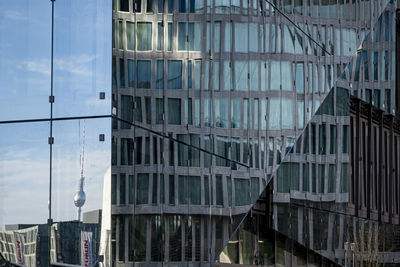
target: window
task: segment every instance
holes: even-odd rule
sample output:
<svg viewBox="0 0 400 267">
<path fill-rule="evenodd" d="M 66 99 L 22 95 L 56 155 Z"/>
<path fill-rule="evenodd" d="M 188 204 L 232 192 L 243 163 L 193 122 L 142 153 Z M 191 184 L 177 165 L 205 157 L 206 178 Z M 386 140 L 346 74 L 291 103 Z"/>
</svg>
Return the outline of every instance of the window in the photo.
<svg viewBox="0 0 400 267">
<path fill-rule="evenodd" d="M 122 119 L 126 121 L 131 122 L 133 121 L 133 113 L 132 115 L 133 107 L 133 102 L 132 96 L 122 95 L 121 96 L 121 104 L 120 115 Z M 121 129 L 129 129 L 131 128 L 130 124 L 122 122 L 121 123 Z"/>
<path fill-rule="evenodd" d="M 146 11 L 146 13 L 153 13 L 153 0 L 147 0 Z"/>
<path fill-rule="evenodd" d="M 238 52 L 242 52 L 247 53 L 249 49 L 248 48 L 248 32 L 249 30 L 248 23 L 234 23 L 235 37 L 235 51 Z"/>
<path fill-rule="evenodd" d="M 215 101 L 214 106 L 215 104 L 215 115 L 216 127 L 227 128 L 228 128 L 228 116 L 229 112 L 228 107 L 228 99 L 226 98 L 216 98 Z"/>
<path fill-rule="evenodd" d="M 200 176 L 186 176 L 180 175 L 179 178 L 179 204 L 198 205 L 202 204 L 201 203 L 201 183 Z"/>
<path fill-rule="evenodd" d="M 337 143 L 336 137 L 337 139 L 337 130 L 336 125 L 330 125 L 330 154 L 336 154 L 336 149 Z"/>
<path fill-rule="evenodd" d="M 120 58 L 119 63 L 120 63 L 119 65 L 120 77 L 119 82 L 120 80 L 120 87 L 125 87 L 125 74 L 124 59 L 122 58 Z"/>
<path fill-rule="evenodd" d="M 119 11 L 128 12 L 129 12 L 129 0 L 120 0 L 119 3 Z"/>
<path fill-rule="evenodd" d="M 232 43 L 232 24 L 230 23 L 225 23 L 225 39 L 224 44 L 225 52 L 229 52 L 231 51 Z"/>
<path fill-rule="evenodd" d="M 164 30 L 163 26 L 163 22 L 158 22 L 157 37 L 157 50 L 163 50 L 164 37 L 164 33 L 163 30 Z"/>
<path fill-rule="evenodd" d="M 281 98 L 282 104 L 281 102 L 282 114 L 282 129 L 293 129 L 294 127 L 293 108 L 293 99 L 287 98 L 282 98 L 284 97 Z"/>
<path fill-rule="evenodd" d="M 134 50 L 135 48 L 135 23 L 133 22 L 128 22 L 127 20 L 126 25 L 127 43 L 127 49 L 130 50 Z"/>
<path fill-rule="evenodd" d="M 133 8 L 134 12 L 139 13 L 141 12 L 141 2 L 143 1 L 139 0 L 133 0 Z"/>
<path fill-rule="evenodd" d="M 267 114 L 267 99 L 261 99 L 261 111 L 260 115 L 261 123 L 261 130 L 266 130 L 267 128 L 267 118 L 266 120 Z"/>
<path fill-rule="evenodd" d="M 164 105 L 164 102 L 162 98 L 156 98 L 156 124 L 163 124 Z"/>
<path fill-rule="evenodd" d="M 222 177 L 221 175 L 217 175 L 215 176 L 216 178 L 215 182 L 216 186 L 215 188 L 216 190 L 216 205 L 223 205 L 223 192 Z"/>
<path fill-rule="evenodd" d="M 190 89 L 192 88 L 192 62 L 193 61 L 189 60 L 187 62 L 187 78 L 186 80 L 187 84 L 187 88 Z"/>
<path fill-rule="evenodd" d="M 251 42 L 249 42 L 249 51 L 252 52 L 258 52 L 258 24 L 254 23 L 250 23 L 248 24 L 249 30 L 249 40 L 251 40 Z"/>
<path fill-rule="evenodd" d="M 183 22 L 179 22 L 178 25 L 178 50 L 184 50 L 197 51 L 201 51 L 201 47 L 202 27 L 202 23 L 200 22 L 188 22 L 190 23 Z"/>
<path fill-rule="evenodd" d="M 173 25 L 172 23 L 168 23 L 168 38 L 167 49 L 168 51 L 172 51 L 173 35 Z"/>
<path fill-rule="evenodd" d="M 219 72 L 220 74 L 220 65 L 218 61 L 214 61 L 213 68 L 214 66 L 213 73 L 213 90 L 219 90 L 220 77 Z"/>
<path fill-rule="evenodd" d="M 223 68 L 224 68 L 223 73 L 223 90 L 231 90 L 232 88 L 232 75 L 231 62 L 229 61 L 224 61 Z"/>
<path fill-rule="evenodd" d="M 170 89 L 182 89 L 182 61 L 180 60 L 168 60 L 168 67 L 167 88 Z"/>
<path fill-rule="evenodd" d="M 235 205 L 238 206 L 243 206 L 249 204 L 250 201 L 248 191 L 249 193 L 249 180 L 247 179 L 242 179 L 236 178 L 235 180 L 234 178 L 235 194 Z"/>
<path fill-rule="evenodd" d="M 318 177 L 318 188 L 319 188 L 318 192 L 322 194 L 325 192 L 325 165 L 323 164 L 318 164 L 318 172 L 319 170 Z"/>
<path fill-rule="evenodd" d="M 137 50 L 141 51 L 152 50 L 152 23 L 150 22 L 137 22 Z"/>
<path fill-rule="evenodd" d="M 217 152 L 220 157 L 216 157 L 216 165 L 219 166 L 227 167 L 229 166 L 228 161 L 223 158 L 229 158 L 229 143 L 228 137 L 221 136 L 217 136 Z"/>
<path fill-rule="evenodd" d="M 164 85 L 163 83 L 164 79 L 164 61 L 162 60 L 157 60 L 156 73 L 156 89 L 163 89 Z"/>
<path fill-rule="evenodd" d="M 295 78 L 296 86 L 296 92 L 299 93 L 304 93 L 304 64 L 302 63 L 297 63 L 296 66 L 296 80 Z"/>
<path fill-rule="evenodd" d="M 349 153 L 349 126 L 347 125 L 343 125 L 343 135 L 342 152 L 345 153 Z"/>
<path fill-rule="evenodd" d="M 121 138 L 121 161 L 121 165 L 132 165 L 133 163 L 133 139 L 129 138 Z"/>
<path fill-rule="evenodd" d="M 168 13 L 173 13 L 174 9 L 174 0 L 168 0 Z"/>
<path fill-rule="evenodd" d="M 194 89 L 199 90 L 200 90 L 201 86 L 201 67 L 202 63 L 201 60 L 197 60 L 195 61 L 194 62 Z"/>
<path fill-rule="evenodd" d="M 149 180 L 149 174 L 138 174 L 137 179 L 137 191 L 136 196 L 137 196 L 136 200 L 136 204 L 148 204 L 148 200 Z"/>
<path fill-rule="evenodd" d="M 204 122 L 205 126 L 212 127 L 213 125 L 213 120 L 212 107 L 212 103 L 210 98 L 204 98 Z"/>
<path fill-rule="evenodd" d="M 236 86 L 236 90 L 241 91 L 247 91 L 248 89 L 248 81 L 247 83 L 248 77 L 248 61 L 235 61 L 235 71 L 236 81 L 235 79 Z"/>
<path fill-rule="evenodd" d="M 128 70 L 128 86 L 131 87 L 135 87 L 135 61 L 131 59 L 129 59 L 127 60 Z"/>
<path fill-rule="evenodd" d="M 335 193 L 336 189 L 336 166 L 335 164 L 331 164 L 329 165 L 328 176 L 328 193 Z"/>
<path fill-rule="evenodd" d="M 174 175 L 169 175 L 169 204 L 170 204 L 174 205 L 175 203 L 175 179 Z"/>
<path fill-rule="evenodd" d="M 309 192 L 309 165 L 306 163 L 304 163 L 303 166 L 303 191 L 305 192 Z"/>
<path fill-rule="evenodd" d="M 185 102 L 185 124 L 187 125 L 191 125 L 193 124 L 193 120 L 192 105 L 192 98 L 188 98 Z"/>
<path fill-rule="evenodd" d="M 249 69 L 250 81 L 249 79 L 250 85 L 250 90 L 257 91 L 259 91 L 259 62 L 254 60 L 251 60 L 249 63 Z"/>
<path fill-rule="evenodd" d="M 279 130 L 280 128 L 280 115 L 281 103 L 280 98 L 272 98 L 270 99 L 269 112 L 269 129 L 274 130 Z M 290 116 L 289 114 L 286 115 Z"/>
<path fill-rule="evenodd" d="M 215 53 L 219 53 L 220 51 L 220 44 L 221 36 L 220 34 L 221 22 L 215 22 L 214 25 L 214 51 Z"/>
<path fill-rule="evenodd" d="M 168 124 L 172 124 L 177 125 L 181 124 L 181 99 L 168 98 Z"/>
<path fill-rule="evenodd" d="M 137 63 L 137 70 L 136 68 L 137 74 L 137 86 L 138 88 L 142 88 L 149 89 L 151 85 L 151 61 L 149 60 L 138 60 Z"/>
<path fill-rule="evenodd" d="M 122 21 L 119 21 L 118 24 L 118 47 L 119 49 L 123 49 L 123 28 Z"/>
</svg>

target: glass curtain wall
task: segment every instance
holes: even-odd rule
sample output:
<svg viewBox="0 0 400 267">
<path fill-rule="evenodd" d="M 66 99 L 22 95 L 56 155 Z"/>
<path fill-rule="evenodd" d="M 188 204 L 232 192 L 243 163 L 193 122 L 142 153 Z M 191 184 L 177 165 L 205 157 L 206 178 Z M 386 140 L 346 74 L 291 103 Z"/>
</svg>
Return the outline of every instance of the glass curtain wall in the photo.
<svg viewBox="0 0 400 267">
<path fill-rule="evenodd" d="M 238 230 L 232 237 L 220 256 L 220 262 L 241 263 L 257 265 L 264 261 L 263 255 L 273 249 L 275 253 L 275 262 L 288 266 L 343 264 L 351 262 L 351 256 L 355 255 L 356 264 L 364 264 L 376 262 L 393 262 L 394 258 L 389 259 L 390 255 L 394 256 L 398 249 L 395 244 L 387 245 L 388 235 L 396 235 L 396 226 L 387 223 L 387 219 L 379 220 L 373 216 L 368 220 L 366 214 L 362 213 L 366 200 L 366 190 L 354 196 L 354 177 L 357 166 L 350 158 L 357 148 L 350 144 L 350 140 L 355 133 L 353 127 L 355 123 L 350 115 L 350 95 L 360 98 L 389 115 L 394 112 L 393 106 L 386 109 L 384 104 L 373 100 L 372 92 L 377 91 L 380 100 L 386 92 L 381 87 L 389 87 L 385 103 L 392 103 L 390 94 L 394 87 L 394 80 L 390 80 L 390 73 L 394 73 L 394 65 L 387 64 L 387 70 L 385 70 L 385 55 L 394 55 L 394 40 L 387 36 L 385 45 L 376 42 L 376 36 L 382 37 L 384 33 L 378 33 L 381 19 L 388 17 L 388 34 L 395 29 L 395 25 L 390 25 L 389 18 L 394 17 L 395 5 L 390 2 L 380 16 L 376 24 L 364 33 L 362 44 L 354 54 L 349 63 L 343 65 L 343 72 L 339 72 L 341 66 L 337 68 L 339 78 L 330 80 L 334 85 L 292 148 L 288 152 L 274 175 L 273 182 L 254 206 Z M 258 217 L 260 213 L 270 219 L 271 228 L 289 238 L 282 247 L 275 231 L 275 241 L 269 243 L 270 247 L 265 247 L 259 231 L 254 230 L 261 226 Z M 375 53 L 382 54 L 384 59 L 376 69 L 388 74 L 388 80 L 383 79 L 380 85 L 370 82 L 374 61 L 368 61 L 369 55 L 373 57 Z M 254 250 L 258 252 L 248 258 L 243 248 L 257 244 Z M 238 239 L 242 233 L 251 235 L 250 241 L 245 238 Z M 271 210 L 263 210 L 269 198 Z M 330 84 L 328 75 L 320 83 Z M 366 189 L 364 180 L 359 186 Z M 371 135 L 364 130 L 362 136 Z M 235 248 L 235 242 L 241 244 Z M 358 213 L 353 209 L 361 209 Z M 385 197 L 389 198 L 389 192 Z M 361 153 L 362 158 L 366 155 Z M 367 246 L 370 250 L 366 251 Z"/>
<path fill-rule="evenodd" d="M 0 100 L 0 246 L 0 254 L 9 265 L 28 266 L 48 266 L 60 263 L 76 265 L 84 264 L 85 246 L 86 241 L 88 259 L 93 265 L 110 260 L 107 256 L 110 227 L 109 221 L 101 218 L 110 218 L 110 206 L 107 201 L 111 185 L 111 71 L 112 7 L 108 1 L 1 1 L 0 6 L 1 69 L 0 82 L 2 89 Z"/>
<path fill-rule="evenodd" d="M 113 161 L 112 173 L 115 183 L 112 224 L 114 260 L 117 265 L 132 262 L 140 265 L 157 264 L 168 261 L 184 266 L 190 261 L 199 261 L 205 264 L 213 263 L 239 224 L 270 180 L 284 158 L 331 89 L 337 76 L 342 73 L 364 38 L 361 32 L 368 32 L 388 1 L 382 1 L 376 6 L 369 2 L 370 17 L 353 16 L 347 10 L 356 11 L 359 5 L 352 2 L 330 4 L 315 2 L 288 2 L 284 9 L 290 20 L 281 14 L 282 6 L 271 6 L 268 2 L 250 1 L 126 1 L 114 1 L 113 26 L 113 110 L 127 118 L 113 123 Z M 321 154 L 325 151 L 322 144 L 315 144 L 314 150 Z M 146 50 L 130 44 L 147 42 Z M 328 135 L 327 126 L 321 129 L 321 136 Z M 316 172 L 322 173 L 325 169 L 317 165 Z M 360 20 L 367 25 L 362 29 L 358 27 Z M 335 16 L 336 11 L 342 9 L 347 11 Z M 346 21 L 346 27 L 341 24 L 339 19 Z M 146 41 L 148 36 L 152 36 L 152 42 Z M 131 202 L 127 201 L 127 195 L 131 196 Z"/>
</svg>

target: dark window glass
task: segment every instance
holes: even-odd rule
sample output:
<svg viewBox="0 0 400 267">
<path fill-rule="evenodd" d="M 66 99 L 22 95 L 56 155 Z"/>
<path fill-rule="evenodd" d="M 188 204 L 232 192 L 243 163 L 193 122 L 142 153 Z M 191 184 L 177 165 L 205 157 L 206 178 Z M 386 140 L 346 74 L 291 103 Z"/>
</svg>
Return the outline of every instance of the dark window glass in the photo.
<svg viewBox="0 0 400 267">
<path fill-rule="evenodd" d="M 164 61 L 162 60 L 157 60 L 156 73 L 156 89 L 163 89 L 164 85 L 163 83 L 164 79 Z"/>
<path fill-rule="evenodd" d="M 117 175 L 114 175 L 113 173 L 112 177 L 111 192 L 111 204 L 115 205 L 117 201 L 117 186 L 116 188 L 117 184 Z"/>
<path fill-rule="evenodd" d="M 133 107 L 132 96 L 122 95 L 121 96 L 121 106 L 120 113 L 121 119 L 126 120 L 124 121 L 132 122 L 133 120 Z M 128 123 L 122 122 L 120 124 L 121 129 L 130 129 L 131 127 L 132 126 Z"/>
<path fill-rule="evenodd" d="M 120 80 L 120 87 L 125 87 L 125 74 L 124 59 L 122 58 L 120 58 L 119 63 L 120 63 L 119 65 L 120 77 L 119 82 Z"/>
<path fill-rule="evenodd" d="M 168 60 L 168 70 L 167 85 L 168 89 L 182 89 L 182 61 L 180 60 Z"/>
<path fill-rule="evenodd" d="M 147 0 L 146 12 L 149 13 L 153 13 L 153 0 Z"/>
<path fill-rule="evenodd" d="M 140 88 L 150 88 L 151 82 L 151 61 L 149 60 L 138 60 L 137 63 L 137 87 Z"/>
<path fill-rule="evenodd" d="M 181 99 L 168 98 L 168 124 L 173 124 L 177 125 L 181 124 Z"/>
<path fill-rule="evenodd" d="M 343 125 L 343 135 L 342 152 L 345 153 L 349 153 L 349 126 L 347 125 Z"/>
<path fill-rule="evenodd" d="M 121 138 L 121 165 L 132 165 L 133 163 L 133 139 L 129 138 Z"/>
<path fill-rule="evenodd" d="M 164 4 L 165 0 L 158 0 L 158 13 L 163 13 L 164 11 Z"/>
<path fill-rule="evenodd" d="M 134 177 L 133 175 L 129 175 L 129 204 L 133 204 L 134 202 L 134 192 L 135 194 L 134 185 Z"/>
<path fill-rule="evenodd" d="M 141 11 L 141 0 L 133 0 L 134 6 L 133 8 L 136 13 L 140 13 Z"/>
<path fill-rule="evenodd" d="M 126 189 L 126 178 L 125 174 L 120 174 L 120 178 L 119 191 L 120 194 L 119 203 L 120 204 L 124 205 L 126 200 L 126 193 L 125 195 Z"/>
<path fill-rule="evenodd" d="M 163 120 L 164 106 L 164 102 L 162 98 L 156 98 L 156 124 L 163 124 Z"/>
<path fill-rule="evenodd" d="M 174 0 L 168 0 L 168 13 L 173 13 L 174 7 Z"/>
<path fill-rule="evenodd" d="M 136 204 L 148 204 L 148 200 L 149 180 L 149 174 L 138 174 L 137 177 L 137 191 L 136 196 L 137 196 L 136 200 Z"/>
<path fill-rule="evenodd" d="M 145 106 L 146 122 L 147 124 L 151 124 L 152 109 L 151 106 L 151 98 L 149 97 L 145 97 Z"/>
<path fill-rule="evenodd" d="M 152 202 L 153 204 L 157 204 L 157 196 L 159 195 L 158 192 L 158 180 L 157 175 L 155 172 L 153 175 L 152 194 Z"/>
<path fill-rule="evenodd" d="M 119 11 L 129 12 L 129 0 L 120 0 L 119 3 Z"/>
<path fill-rule="evenodd" d="M 174 175 L 169 175 L 169 204 L 174 205 L 175 203 L 175 179 Z"/>
<path fill-rule="evenodd" d="M 129 59 L 127 60 L 128 68 L 128 86 L 131 87 L 135 87 L 135 61 L 131 59 Z"/>
<path fill-rule="evenodd" d="M 157 50 L 163 50 L 164 37 L 164 33 L 163 22 L 160 22 L 156 25 L 158 25 L 157 34 L 158 34 L 157 39 Z"/>
<path fill-rule="evenodd" d="M 135 163 L 137 164 L 141 164 L 142 162 L 142 137 L 135 137 L 135 148 L 136 146 Z"/>
<path fill-rule="evenodd" d="M 223 205 L 223 193 L 222 176 L 220 175 L 216 175 L 216 205 Z M 247 190 L 246 193 L 248 192 Z"/>
</svg>

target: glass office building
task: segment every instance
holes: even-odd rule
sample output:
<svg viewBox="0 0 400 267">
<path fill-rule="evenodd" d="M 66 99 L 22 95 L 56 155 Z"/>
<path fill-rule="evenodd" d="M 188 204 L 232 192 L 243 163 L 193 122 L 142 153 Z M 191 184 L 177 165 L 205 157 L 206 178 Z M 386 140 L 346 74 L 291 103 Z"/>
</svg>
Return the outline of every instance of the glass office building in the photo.
<svg viewBox="0 0 400 267">
<path fill-rule="evenodd" d="M 11 224 L 53 224 L 77 219 L 73 195 L 84 190 L 86 197 L 82 210 L 102 209 L 99 251 L 93 254 L 96 263 L 106 266 L 223 266 L 233 264 L 275 266 L 325 266 L 350 264 L 351 254 L 363 255 L 366 244 L 380 244 L 380 240 L 365 242 L 360 229 L 369 229 L 369 236 L 384 236 L 392 246 L 377 246 L 376 257 L 369 261 L 396 261 L 396 242 L 389 238 L 399 220 L 397 189 L 397 160 L 386 170 L 388 192 L 378 186 L 379 169 L 397 150 L 389 151 L 385 136 L 393 136 L 388 120 L 396 115 L 395 72 L 396 2 L 359 0 L 285 0 L 273 1 L 241 0 L 160 0 L 70 1 L 58 0 L 33 6 L 2 2 L 4 19 L 0 20 L 3 54 L 0 65 L 4 67 L 0 82 L 7 89 L 0 99 L 1 154 L 0 167 L 0 227 Z M 7 240 L 0 248 L 0 253 L 7 258 L 15 240 Z M 374 139 L 383 155 L 372 156 L 379 148 L 359 150 Z M 362 107 L 382 119 L 371 120 L 370 133 L 368 118 Z M 26 27 L 16 31 L 13 24 L 27 21 Z M 367 172 L 368 161 L 377 171 Z M 358 161 L 371 155 L 363 164 Z M 368 261 L 360 255 L 358 262 Z"/>
</svg>

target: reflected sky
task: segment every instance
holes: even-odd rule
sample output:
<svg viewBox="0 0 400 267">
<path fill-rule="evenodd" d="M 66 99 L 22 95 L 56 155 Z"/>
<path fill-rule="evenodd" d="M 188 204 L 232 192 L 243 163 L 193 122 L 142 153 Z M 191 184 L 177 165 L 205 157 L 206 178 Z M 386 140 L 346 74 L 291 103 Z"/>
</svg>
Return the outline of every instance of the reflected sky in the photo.
<svg viewBox="0 0 400 267">
<path fill-rule="evenodd" d="M 110 113 L 111 81 L 111 5 L 110 1 L 60 1 L 55 2 L 54 35 L 54 93 L 55 97 L 54 112 L 54 117 L 85 115 L 96 115 Z M 2 96 L 0 100 L 0 120 L 27 119 L 49 117 L 50 109 L 48 98 L 50 94 L 51 50 L 51 2 L 38 0 L 24 1 L 0 1 L 0 70 L 0 86 L 2 90 Z M 99 100 L 99 92 L 106 92 L 106 100 Z"/>
<path fill-rule="evenodd" d="M 55 100 L 53 117 L 95 115 L 110 114 L 111 84 L 111 1 L 104 0 L 96 1 L 59 0 L 55 2 L 54 17 L 54 92 Z M 50 114 L 49 98 L 51 80 L 51 1 L 34 0 L 0 1 L 0 87 L 2 91 L 0 99 L 0 121 L 49 118 Z M 0 194 L 0 230 L 5 224 L 24 223 L 45 223 L 48 215 L 49 151 L 48 138 L 50 130 L 48 121 L 43 123 L 6 124 L 0 126 Z M 55 141 L 53 149 L 53 174 L 54 178 L 53 205 L 53 220 L 74 220 L 77 212 L 72 199 L 77 189 L 80 175 L 80 162 L 83 122 L 76 120 L 54 123 L 53 134 Z M 110 161 L 110 123 L 109 119 L 86 122 L 85 175 L 85 190 L 88 198 L 82 212 L 101 208 L 103 178 L 109 167 Z M 99 142 L 99 133 L 105 134 L 105 142 Z M 105 100 L 99 100 L 99 92 L 105 92 Z"/>
<path fill-rule="evenodd" d="M 49 128 L 49 122 L 43 123 L 29 123 L 6 125 L 1 125 L 0 130 L 2 134 L 0 145 L 0 195 L 0 229 L 4 228 L 4 224 L 29 223 L 46 223 L 48 212 L 49 150 L 47 139 Z M 58 122 L 54 124 L 54 135 L 55 143 L 53 147 L 53 199 L 52 216 L 55 221 L 75 220 L 76 216 L 76 208 L 73 201 L 74 194 L 77 190 L 80 174 L 80 159 L 82 144 L 83 121 L 76 120 Z M 102 208 L 102 192 L 105 174 L 110 167 L 110 137 L 110 119 L 99 119 L 97 120 L 86 120 L 85 168 L 84 166 L 86 202 L 82 208 L 83 212 Z M 99 142 L 99 133 L 104 133 L 106 137 L 104 142 Z"/>
</svg>

